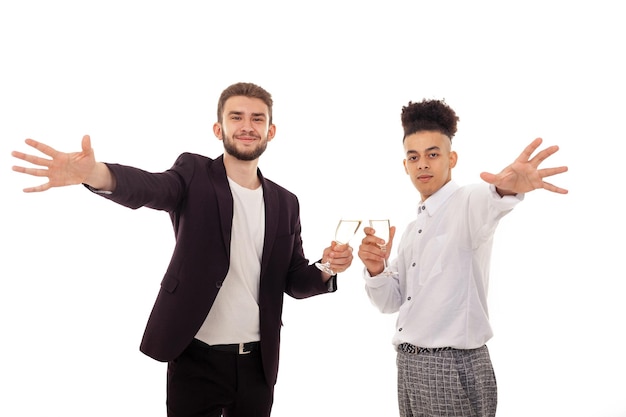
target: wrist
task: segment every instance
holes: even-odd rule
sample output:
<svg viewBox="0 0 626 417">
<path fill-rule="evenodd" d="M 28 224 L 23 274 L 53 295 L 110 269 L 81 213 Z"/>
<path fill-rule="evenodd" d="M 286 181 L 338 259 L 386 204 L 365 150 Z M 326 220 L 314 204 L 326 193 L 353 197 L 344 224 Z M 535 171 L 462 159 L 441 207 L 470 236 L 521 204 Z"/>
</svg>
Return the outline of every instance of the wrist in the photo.
<svg viewBox="0 0 626 417">
<path fill-rule="evenodd" d="M 103 191 L 114 191 L 116 186 L 115 178 L 111 173 L 109 169 L 105 164 L 101 162 L 97 162 L 91 172 L 87 177 L 84 182 L 86 184 L 95 189 Z"/>
<path fill-rule="evenodd" d="M 500 195 L 500 197 L 516 195 L 519 193 L 513 191 L 501 189 L 502 188 L 495 187 L 495 191 Z"/>
</svg>

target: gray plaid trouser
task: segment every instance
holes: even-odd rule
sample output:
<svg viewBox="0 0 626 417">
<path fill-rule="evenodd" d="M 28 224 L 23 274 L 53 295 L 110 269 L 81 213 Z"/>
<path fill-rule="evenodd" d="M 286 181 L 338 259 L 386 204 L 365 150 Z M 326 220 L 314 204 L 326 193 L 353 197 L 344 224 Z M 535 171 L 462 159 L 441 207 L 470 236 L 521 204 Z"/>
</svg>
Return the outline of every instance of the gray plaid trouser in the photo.
<svg viewBox="0 0 626 417">
<path fill-rule="evenodd" d="M 417 354 L 398 352 L 397 357 L 398 379 L 398 397 L 400 417 L 495 417 L 497 401 L 497 390 L 495 378 L 487 346 L 476 349 L 468 350 L 453 350 L 431 353 L 421 353 Z"/>
</svg>

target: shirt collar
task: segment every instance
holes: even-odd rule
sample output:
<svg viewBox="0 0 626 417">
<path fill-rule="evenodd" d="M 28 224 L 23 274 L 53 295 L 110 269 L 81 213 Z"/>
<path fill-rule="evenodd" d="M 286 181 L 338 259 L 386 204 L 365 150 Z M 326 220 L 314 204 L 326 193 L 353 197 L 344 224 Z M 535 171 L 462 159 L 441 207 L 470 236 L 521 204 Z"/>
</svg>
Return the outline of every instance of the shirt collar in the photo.
<svg viewBox="0 0 626 417">
<path fill-rule="evenodd" d="M 458 184 L 457 184 L 451 180 L 448 182 L 441 188 L 432 195 L 425 200 L 427 201 L 421 201 L 418 206 L 418 214 L 425 211 L 430 216 L 434 215 L 439 208 L 443 205 L 452 194 L 460 188 Z"/>
</svg>

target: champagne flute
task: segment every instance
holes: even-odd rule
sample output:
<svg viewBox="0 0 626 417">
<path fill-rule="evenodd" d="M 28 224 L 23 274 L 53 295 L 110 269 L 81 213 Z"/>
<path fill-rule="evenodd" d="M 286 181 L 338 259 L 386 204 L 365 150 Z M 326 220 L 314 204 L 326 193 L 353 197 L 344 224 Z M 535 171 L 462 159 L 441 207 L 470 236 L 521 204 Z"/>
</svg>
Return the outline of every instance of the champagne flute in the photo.
<svg viewBox="0 0 626 417">
<path fill-rule="evenodd" d="M 335 236 L 334 241 L 338 244 L 347 244 L 350 240 L 356 233 L 361 224 L 361 220 L 347 220 L 341 219 L 338 224 L 335 232 Z M 337 274 L 331 269 L 330 265 L 330 260 L 325 261 L 324 263 L 316 262 L 315 264 L 318 269 L 331 275 Z"/>
<path fill-rule="evenodd" d="M 384 240 L 386 244 L 378 245 L 383 252 L 386 252 L 387 248 L 387 244 L 389 240 L 390 234 L 390 221 L 387 219 L 383 220 L 369 220 L 370 227 L 375 230 L 375 236 Z M 380 275 L 387 276 L 392 276 L 395 274 L 389 268 L 386 256 L 383 260 L 384 264 L 384 269 Z"/>
</svg>

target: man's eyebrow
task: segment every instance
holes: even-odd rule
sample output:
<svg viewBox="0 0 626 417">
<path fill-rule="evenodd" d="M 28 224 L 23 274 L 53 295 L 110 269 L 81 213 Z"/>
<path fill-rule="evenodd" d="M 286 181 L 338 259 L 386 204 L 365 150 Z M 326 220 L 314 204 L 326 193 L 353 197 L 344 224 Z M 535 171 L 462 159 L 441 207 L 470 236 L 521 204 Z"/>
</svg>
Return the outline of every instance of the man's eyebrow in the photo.
<svg viewBox="0 0 626 417">
<path fill-rule="evenodd" d="M 246 113 L 244 111 L 236 110 L 232 110 L 227 113 L 230 115 L 242 115 Z M 252 113 L 250 114 L 254 117 L 267 117 L 266 114 L 261 112 L 262 113 Z"/>
<path fill-rule="evenodd" d="M 425 148 L 425 152 L 427 152 L 435 150 L 439 150 L 442 149 L 438 146 L 433 146 L 426 149 Z M 406 154 L 415 154 L 420 153 L 416 150 L 407 150 Z"/>
</svg>

